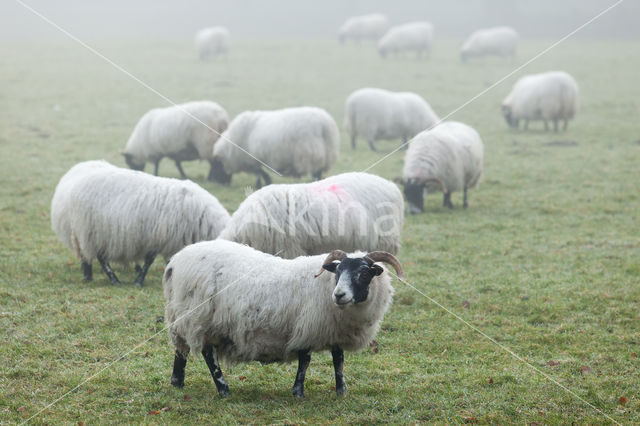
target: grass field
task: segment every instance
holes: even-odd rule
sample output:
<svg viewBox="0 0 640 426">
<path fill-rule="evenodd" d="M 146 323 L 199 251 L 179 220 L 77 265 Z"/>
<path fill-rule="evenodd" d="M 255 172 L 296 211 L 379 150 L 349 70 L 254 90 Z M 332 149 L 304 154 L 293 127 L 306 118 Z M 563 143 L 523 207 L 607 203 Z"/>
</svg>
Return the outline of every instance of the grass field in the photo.
<svg viewBox="0 0 640 426">
<path fill-rule="evenodd" d="M 441 207 L 441 194 L 427 197 L 426 213 L 406 218 L 401 258 L 408 282 L 424 294 L 395 281 L 396 298 L 377 337 L 379 352 L 346 353 L 345 374 L 349 391 L 344 399 L 335 396 L 330 354 L 313 354 L 303 401 L 290 396 L 297 365 L 244 364 L 224 368 L 233 395 L 221 400 L 201 357 L 188 364 L 185 389 L 175 389 L 169 383 L 174 353 L 158 316 L 163 315 L 162 262 L 154 263 L 143 289 L 133 287 L 133 269 L 116 268 L 124 284 L 115 289 L 97 268 L 94 282 L 83 283 L 78 261 L 50 229 L 49 206 L 57 180 L 76 162 L 102 158 L 124 167 L 120 152 L 138 118 L 150 108 L 166 104 L 154 94 L 73 42 L 0 44 L 0 228 L 0 423 L 19 423 L 38 413 L 34 423 L 202 423 L 464 422 L 499 423 L 607 423 L 612 421 L 579 399 L 577 395 L 621 423 L 640 423 L 640 238 L 640 85 L 636 82 L 640 61 L 640 42 L 567 41 L 451 117 L 476 127 L 485 142 L 485 176 L 479 188 L 470 192 L 470 209 L 460 209 L 461 194 L 454 194 L 455 211 Z M 460 64 L 457 53 L 458 40 L 439 40 L 431 61 L 378 59 L 373 48 L 339 47 L 334 41 L 274 41 L 236 42 L 227 60 L 198 64 L 190 42 L 139 42 L 94 42 L 95 48 L 177 103 L 201 98 L 218 101 L 233 116 L 246 109 L 269 109 L 306 104 L 324 107 L 341 123 L 344 99 L 351 91 L 366 85 L 419 92 L 443 117 L 551 43 L 523 41 L 517 64 L 496 60 Z M 498 106 L 518 75 L 560 68 L 573 74 L 581 86 L 581 111 L 566 133 L 543 133 L 539 123 L 528 133 L 508 131 Z M 237 174 L 230 188 L 206 182 L 207 163 L 186 163 L 187 174 L 217 197 L 232 212 L 255 177 Z M 343 132 L 341 157 L 331 173 L 365 169 L 383 155 L 370 152 L 362 140 L 354 152 Z M 388 178 L 400 176 L 404 152 L 397 153 L 369 171 Z M 432 302 L 431 297 L 550 377 L 535 371 Z M 166 159 L 160 165 L 161 175 L 178 177 L 174 164 Z M 378 143 L 380 148 L 390 150 L 396 142 Z M 573 396 L 548 378 L 571 390 Z"/>
</svg>

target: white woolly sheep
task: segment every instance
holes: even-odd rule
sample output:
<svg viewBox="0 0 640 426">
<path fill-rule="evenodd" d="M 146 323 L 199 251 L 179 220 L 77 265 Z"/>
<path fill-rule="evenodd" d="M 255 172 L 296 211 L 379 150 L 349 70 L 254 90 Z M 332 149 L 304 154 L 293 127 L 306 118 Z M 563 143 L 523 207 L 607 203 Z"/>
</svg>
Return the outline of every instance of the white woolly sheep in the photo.
<svg viewBox="0 0 640 426">
<path fill-rule="evenodd" d="M 444 206 L 453 208 L 451 201 L 451 192 L 464 190 L 463 207 L 468 208 L 468 189 L 475 187 L 482 175 L 483 151 L 483 144 L 477 132 L 469 126 L 458 122 L 445 122 L 430 130 L 420 133 L 411 140 L 405 157 L 403 175 L 404 190 L 409 206 L 409 212 L 413 214 L 423 211 L 424 191 L 442 190 L 444 195 L 443 202 Z"/>
<path fill-rule="evenodd" d="M 148 270 L 157 255 L 162 255 L 166 261 L 184 246 L 198 241 L 216 238 L 229 220 L 229 214 L 216 198 L 193 182 L 152 176 L 144 173 L 116 167 L 104 161 L 87 161 L 75 165 L 59 180 L 51 204 L 51 223 L 53 229 L 61 241 L 72 249 L 80 259 L 85 281 L 90 281 L 92 277 L 92 261 L 96 257 L 113 285 L 120 283 L 108 261 L 129 262 L 144 260 L 144 265 L 141 269 L 136 265 L 138 273 L 135 283 L 141 287 Z"/>
<path fill-rule="evenodd" d="M 558 120 L 564 120 L 563 130 L 567 129 L 569 119 L 573 119 L 578 108 L 579 89 L 575 79 L 565 71 L 552 71 L 543 73 L 524 76 L 517 81 L 512 90 L 502 103 L 502 113 L 510 127 L 518 129 L 520 120 L 524 120 L 524 130 L 528 129 L 529 120 L 543 120 L 546 132 L 548 129 L 548 120 L 552 120 L 554 124 L 554 131 L 558 132 Z"/>
<path fill-rule="evenodd" d="M 189 352 L 202 353 L 220 395 L 227 397 L 229 390 L 218 361 L 237 362 L 258 361 L 262 363 L 300 361 L 292 390 L 293 396 L 304 397 L 305 374 L 313 352 L 330 350 L 333 357 L 337 395 L 344 395 L 346 390 L 343 374 L 344 350 L 355 351 L 366 347 L 375 337 L 384 315 L 391 305 L 393 293 L 390 274 L 376 262 L 385 262 L 393 267 L 401 279 L 403 274 L 399 261 L 391 254 L 382 251 L 348 254 L 337 249 L 328 254 L 289 260 L 266 254 L 244 245 L 222 240 L 214 240 L 188 246 L 173 256 L 164 273 L 163 286 L 166 303 L 165 314 L 170 338 L 175 348 L 175 356 L 171 384 L 176 387 L 184 387 L 185 368 Z M 321 273 L 325 270 L 335 273 L 335 277 Z"/>
<path fill-rule="evenodd" d="M 492 56 L 508 57 L 515 58 L 518 40 L 518 34 L 513 28 L 505 26 L 477 30 L 468 37 L 462 46 L 460 52 L 462 61 L 466 62 L 468 58 L 475 57 Z"/>
<path fill-rule="evenodd" d="M 212 181 L 216 176 L 216 168 L 221 167 L 213 162 L 213 147 L 222 132 L 227 128 L 229 119 L 226 111 L 218 103 L 207 101 L 196 101 L 164 108 L 158 108 L 150 110 L 139 120 L 132 133 L 122 154 L 128 166 L 135 170 L 144 170 L 147 161 L 151 161 L 155 164 L 154 175 L 158 175 L 159 162 L 164 156 L 173 159 L 180 174 L 183 179 L 187 178 L 181 166 L 181 162 L 199 159 L 205 159 L 209 161 L 211 167 L 208 178 Z"/>
<path fill-rule="evenodd" d="M 352 148 L 356 147 L 356 139 L 358 135 L 366 139 L 371 149 L 376 152 L 374 142 L 378 140 L 385 140 L 401 138 L 403 145 L 411 138 L 420 132 L 431 127 L 440 120 L 429 104 L 419 95 L 409 92 L 393 92 L 376 88 L 364 88 L 354 91 L 347 99 L 345 105 L 345 116 L 344 127 L 350 135 Z"/>
<path fill-rule="evenodd" d="M 338 34 L 339 41 L 342 43 L 351 39 L 357 42 L 364 40 L 376 40 L 386 32 L 389 26 L 389 19 L 383 14 L 376 13 L 374 14 L 370 14 L 352 17 L 346 20 L 340 28 Z"/>
<path fill-rule="evenodd" d="M 203 60 L 211 59 L 228 52 L 230 45 L 230 34 L 227 28 L 219 26 L 200 29 L 195 36 L 195 43 L 197 52 L 200 59 Z"/>
<path fill-rule="evenodd" d="M 395 184 L 381 177 L 367 173 L 351 172 L 330 177 L 320 181 L 306 184 L 289 184 L 271 185 L 253 193 L 241 204 L 218 238 L 246 244 L 261 251 L 287 258 L 324 253 L 336 247 L 340 247 L 348 251 L 363 250 L 382 250 L 397 254 L 401 244 L 401 234 L 404 217 L 404 206 L 402 194 Z"/>
<path fill-rule="evenodd" d="M 222 183 L 229 183 L 233 174 L 239 172 L 253 173 L 258 176 L 256 186 L 261 187 L 260 177 L 264 178 L 266 185 L 271 184 L 271 178 L 261 167 L 264 163 L 284 176 L 298 177 L 310 173 L 315 181 L 320 179 L 323 172 L 327 171 L 337 159 L 339 150 L 339 130 L 333 118 L 323 109 L 314 107 L 297 107 L 270 111 L 246 111 L 234 118 L 228 128 L 214 147 L 214 160 L 224 166 L 220 177 L 216 179 Z"/>
<path fill-rule="evenodd" d="M 391 27 L 378 42 L 378 52 L 383 58 L 392 53 L 398 54 L 407 51 L 415 51 L 419 59 L 424 52 L 428 56 L 430 55 L 434 32 L 432 23 L 424 21 L 413 22 Z"/>
</svg>

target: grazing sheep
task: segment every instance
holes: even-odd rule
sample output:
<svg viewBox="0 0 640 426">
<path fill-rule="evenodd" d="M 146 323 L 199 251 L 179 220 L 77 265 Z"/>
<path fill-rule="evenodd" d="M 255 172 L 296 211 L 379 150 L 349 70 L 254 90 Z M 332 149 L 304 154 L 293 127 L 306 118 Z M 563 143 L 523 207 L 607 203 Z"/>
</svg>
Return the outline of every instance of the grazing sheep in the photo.
<svg viewBox="0 0 640 426">
<path fill-rule="evenodd" d="M 404 217 L 404 206 L 402 194 L 395 184 L 381 177 L 367 173 L 351 172 L 330 177 L 320 181 L 306 184 L 284 184 L 268 186 L 251 194 L 239 207 L 221 234 L 219 238 L 246 244 L 258 250 L 286 258 L 324 253 L 338 246 L 348 251 L 363 250 L 382 250 L 397 254 L 401 244 L 401 233 Z"/>
<path fill-rule="evenodd" d="M 330 350 L 333 357 L 337 395 L 346 393 L 343 371 L 344 350 L 353 351 L 366 347 L 375 337 L 384 315 L 392 303 L 393 291 L 390 274 L 376 262 L 386 262 L 394 268 L 401 280 L 403 272 L 399 261 L 391 254 L 382 251 L 348 254 L 338 249 L 328 254 L 287 260 L 260 252 L 250 247 L 227 241 L 217 240 L 194 244 L 183 249 L 171 259 L 164 273 L 163 286 L 166 303 L 165 314 L 170 338 L 175 348 L 175 355 L 171 384 L 183 388 L 188 352 L 202 353 L 220 395 L 227 396 L 230 391 L 221 371 L 219 359 L 229 362 L 259 361 L 263 363 L 300 361 L 292 392 L 294 396 L 303 397 L 306 370 L 310 362 L 310 352 Z M 321 273 L 325 270 L 334 273 L 335 277 Z"/>
<path fill-rule="evenodd" d="M 430 55 L 433 38 L 433 25 L 425 21 L 413 22 L 391 27 L 378 42 L 378 53 L 384 58 L 389 54 L 393 53 L 398 54 L 407 51 L 415 51 L 419 59 L 424 52 L 428 56 Z"/>
<path fill-rule="evenodd" d="M 164 156 L 173 159 L 180 174 L 183 179 L 187 178 L 181 166 L 181 162 L 199 159 L 205 159 L 209 161 L 211 168 L 207 179 L 214 180 L 218 166 L 213 160 L 213 147 L 222 132 L 227 128 L 229 119 L 226 111 L 218 103 L 207 101 L 196 101 L 164 108 L 158 108 L 150 110 L 139 120 L 132 133 L 122 154 L 128 166 L 135 170 L 144 170 L 147 161 L 153 162 L 155 167 L 153 174 L 158 175 L 159 162 Z"/>
<path fill-rule="evenodd" d="M 246 111 L 235 117 L 221 138 L 214 146 L 214 161 L 218 162 L 224 167 L 218 180 L 222 183 L 230 183 L 232 173 L 242 172 L 253 173 L 258 176 L 256 186 L 261 187 L 260 176 L 264 178 L 266 185 L 271 184 L 271 177 L 260 167 L 265 164 L 285 176 L 300 177 L 310 172 L 314 180 L 320 179 L 323 172 L 327 171 L 337 159 L 339 150 L 339 130 L 333 118 L 323 109 L 314 107 L 298 107 L 269 111 Z"/>
<path fill-rule="evenodd" d="M 357 135 L 364 137 L 368 142 L 371 149 L 376 152 L 374 142 L 377 140 L 402 138 L 403 146 L 408 140 L 420 132 L 433 126 L 440 120 L 427 102 L 419 95 L 409 92 L 393 92 L 376 88 L 364 88 L 355 91 L 347 98 L 345 108 L 345 120 L 344 125 L 351 138 L 351 146 L 355 149 Z"/>
<path fill-rule="evenodd" d="M 389 26 L 389 20 L 385 15 L 376 13 L 352 17 L 346 20 L 339 30 L 338 34 L 338 38 L 341 44 L 351 39 L 357 42 L 364 40 L 376 40 L 386 32 Z"/>
<path fill-rule="evenodd" d="M 443 205 L 452 209 L 451 192 L 464 190 L 463 208 L 468 208 L 468 189 L 474 187 L 482 176 L 483 150 L 483 144 L 477 132 L 469 126 L 458 122 L 445 122 L 428 131 L 421 132 L 411 140 L 405 157 L 403 175 L 404 190 L 409 206 L 409 213 L 413 214 L 423 211 L 424 191 L 442 190 L 444 196 Z"/>
<path fill-rule="evenodd" d="M 524 120 L 524 130 L 528 129 L 529 120 L 543 120 L 546 132 L 548 129 L 548 120 L 553 120 L 555 133 L 558 131 L 558 120 L 564 120 L 563 130 L 567 129 L 569 119 L 573 119 L 578 108 L 579 89 L 575 79 L 565 71 L 553 71 L 543 73 L 524 76 L 517 81 L 512 90 L 502 103 L 502 112 L 509 126 L 515 129 L 519 128 L 519 120 Z"/>
<path fill-rule="evenodd" d="M 505 26 L 477 30 L 469 36 L 462 46 L 460 52 L 462 61 L 466 62 L 468 58 L 475 57 L 492 56 L 508 57 L 515 58 L 518 40 L 518 34 L 513 28 Z"/>
<path fill-rule="evenodd" d="M 166 260 L 186 245 L 203 240 L 214 239 L 229 221 L 229 214 L 216 198 L 193 182 L 152 176 L 144 173 L 116 167 L 104 161 L 87 161 L 75 165 L 62 177 L 57 186 L 51 204 L 51 225 L 59 239 L 73 250 L 80 259 L 85 281 L 90 281 L 92 277 L 92 261 L 96 257 L 113 285 L 120 284 L 108 261 L 128 262 L 144 260 L 144 266 L 139 270 L 135 283 L 142 286 L 146 273 L 157 255 L 162 255 Z"/>
<path fill-rule="evenodd" d="M 213 59 L 217 56 L 228 53 L 230 45 L 230 34 L 227 28 L 219 26 L 200 29 L 195 36 L 195 43 L 199 58 L 201 60 Z"/>
</svg>

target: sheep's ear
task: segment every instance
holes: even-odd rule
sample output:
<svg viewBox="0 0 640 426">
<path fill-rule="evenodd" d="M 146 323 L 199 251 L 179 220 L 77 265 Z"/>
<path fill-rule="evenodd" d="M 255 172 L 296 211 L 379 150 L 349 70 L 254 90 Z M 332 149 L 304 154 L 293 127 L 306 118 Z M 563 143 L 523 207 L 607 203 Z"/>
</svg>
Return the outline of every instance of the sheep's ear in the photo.
<svg viewBox="0 0 640 426">
<path fill-rule="evenodd" d="M 333 273 L 335 273 L 338 263 L 335 263 L 331 262 L 333 263 L 324 264 L 322 267 L 323 269 Z"/>
<path fill-rule="evenodd" d="M 381 266 L 374 264 L 370 267 L 370 268 L 373 273 L 377 276 L 381 275 L 382 274 L 384 270 Z"/>
</svg>

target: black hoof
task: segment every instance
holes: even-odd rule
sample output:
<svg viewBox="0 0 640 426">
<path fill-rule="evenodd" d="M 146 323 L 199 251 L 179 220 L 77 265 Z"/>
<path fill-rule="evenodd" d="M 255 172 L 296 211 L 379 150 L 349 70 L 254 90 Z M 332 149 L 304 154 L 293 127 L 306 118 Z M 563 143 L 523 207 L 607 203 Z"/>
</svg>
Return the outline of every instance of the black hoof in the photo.
<svg viewBox="0 0 640 426">
<path fill-rule="evenodd" d="M 183 388 L 184 386 L 184 378 L 179 378 L 175 376 L 172 376 L 171 379 L 171 383 L 174 387 L 179 388 Z"/>
<path fill-rule="evenodd" d="M 297 386 L 292 389 L 292 395 L 295 397 L 300 398 L 304 398 L 304 391 L 302 387 L 297 387 Z"/>
<path fill-rule="evenodd" d="M 136 287 L 142 288 L 143 286 L 143 282 L 138 281 L 137 279 L 134 283 Z"/>
<path fill-rule="evenodd" d="M 346 386 L 342 386 L 344 387 L 336 388 L 336 394 L 339 396 L 344 396 L 346 394 L 347 390 Z"/>
<path fill-rule="evenodd" d="M 222 389 L 218 390 L 220 396 L 224 398 L 228 397 L 230 394 L 230 392 L 228 388 L 224 389 Z"/>
<path fill-rule="evenodd" d="M 83 279 L 85 282 L 90 282 L 92 281 L 92 277 L 90 276 L 84 276 Z"/>
<path fill-rule="evenodd" d="M 111 280 L 111 284 L 114 286 L 120 286 L 121 284 L 119 280 Z"/>
</svg>

